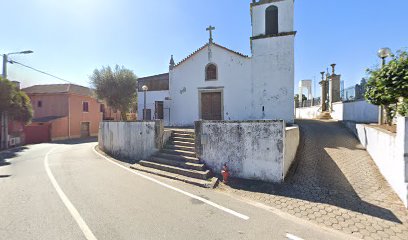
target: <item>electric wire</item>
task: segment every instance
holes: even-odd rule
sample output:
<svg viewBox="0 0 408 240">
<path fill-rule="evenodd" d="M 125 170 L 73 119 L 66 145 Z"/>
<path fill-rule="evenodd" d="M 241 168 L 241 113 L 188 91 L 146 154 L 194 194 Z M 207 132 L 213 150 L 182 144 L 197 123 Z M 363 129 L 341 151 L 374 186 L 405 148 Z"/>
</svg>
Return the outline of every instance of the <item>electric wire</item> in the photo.
<svg viewBox="0 0 408 240">
<path fill-rule="evenodd" d="M 14 60 L 10 60 L 8 61 L 12 64 L 17 64 L 30 69 L 38 72 L 49 76 L 60 80 L 68 83 L 73 84 L 73 83 L 69 81 L 64 79 L 51 74 L 41 70 L 35 68 L 21 63 Z"/>
</svg>

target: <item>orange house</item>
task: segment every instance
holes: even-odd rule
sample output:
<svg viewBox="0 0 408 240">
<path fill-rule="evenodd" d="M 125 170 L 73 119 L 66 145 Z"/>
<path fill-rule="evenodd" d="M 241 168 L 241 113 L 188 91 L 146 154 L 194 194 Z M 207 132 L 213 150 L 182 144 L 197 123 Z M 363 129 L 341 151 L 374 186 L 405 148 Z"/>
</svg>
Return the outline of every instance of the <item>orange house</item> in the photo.
<svg viewBox="0 0 408 240">
<path fill-rule="evenodd" d="M 120 120 L 120 113 L 113 110 L 97 99 L 91 89 L 82 86 L 71 84 L 53 84 L 51 85 L 37 85 L 22 89 L 26 94 L 30 97 L 34 112 L 33 122 L 25 127 L 25 140 L 26 144 L 37 143 L 68 139 L 89 137 L 98 135 L 99 125 L 100 121 L 105 120 Z"/>
</svg>

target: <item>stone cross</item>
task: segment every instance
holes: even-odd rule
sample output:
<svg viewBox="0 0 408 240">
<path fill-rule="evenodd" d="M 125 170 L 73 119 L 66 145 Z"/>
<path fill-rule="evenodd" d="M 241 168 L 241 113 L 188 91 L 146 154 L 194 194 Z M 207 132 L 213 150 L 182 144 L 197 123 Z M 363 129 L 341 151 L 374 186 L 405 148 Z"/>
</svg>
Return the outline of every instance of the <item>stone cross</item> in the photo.
<svg viewBox="0 0 408 240">
<path fill-rule="evenodd" d="M 207 29 L 206 27 L 207 32 L 208 30 L 210 35 L 209 42 L 212 43 L 213 43 L 212 31 L 215 30 L 215 27 L 214 27 L 210 25 Z"/>
</svg>

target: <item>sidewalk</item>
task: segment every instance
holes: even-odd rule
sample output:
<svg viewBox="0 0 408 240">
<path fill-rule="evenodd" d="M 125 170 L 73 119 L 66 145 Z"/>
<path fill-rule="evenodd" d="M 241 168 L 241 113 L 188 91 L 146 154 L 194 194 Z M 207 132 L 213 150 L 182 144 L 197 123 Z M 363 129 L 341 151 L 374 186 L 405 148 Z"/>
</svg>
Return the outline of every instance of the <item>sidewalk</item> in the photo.
<svg viewBox="0 0 408 240">
<path fill-rule="evenodd" d="M 229 186 L 221 185 L 217 191 L 224 191 L 269 205 L 303 219 L 311 221 L 359 238 L 370 239 L 408 239 L 408 211 L 400 200 L 382 176 L 369 155 L 362 147 L 352 134 L 347 131 L 340 123 L 334 122 L 312 121 L 298 121 L 301 128 L 301 143 L 298 151 L 296 167 L 294 166 L 286 183 L 279 185 L 274 185 L 253 181 L 243 181 L 235 180 Z"/>
</svg>

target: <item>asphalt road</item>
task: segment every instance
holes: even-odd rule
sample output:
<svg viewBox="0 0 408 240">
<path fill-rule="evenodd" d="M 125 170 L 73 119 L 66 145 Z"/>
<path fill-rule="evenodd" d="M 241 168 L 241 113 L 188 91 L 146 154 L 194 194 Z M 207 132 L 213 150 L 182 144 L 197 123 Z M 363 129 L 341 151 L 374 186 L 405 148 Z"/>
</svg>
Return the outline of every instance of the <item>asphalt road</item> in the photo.
<svg viewBox="0 0 408 240">
<path fill-rule="evenodd" d="M 204 189 L 179 182 L 133 171 L 126 166 L 100 156 L 93 149 L 97 142 L 78 143 L 73 142 L 57 144 L 43 144 L 28 146 L 18 151 L 0 153 L 0 239 L 39 239 L 43 240 L 50 239 L 192 239 L 289 239 L 328 239 L 342 239 L 343 235 L 323 229 L 317 226 L 289 216 L 272 209 L 267 209 L 214 190 Z"/>
</svg>

